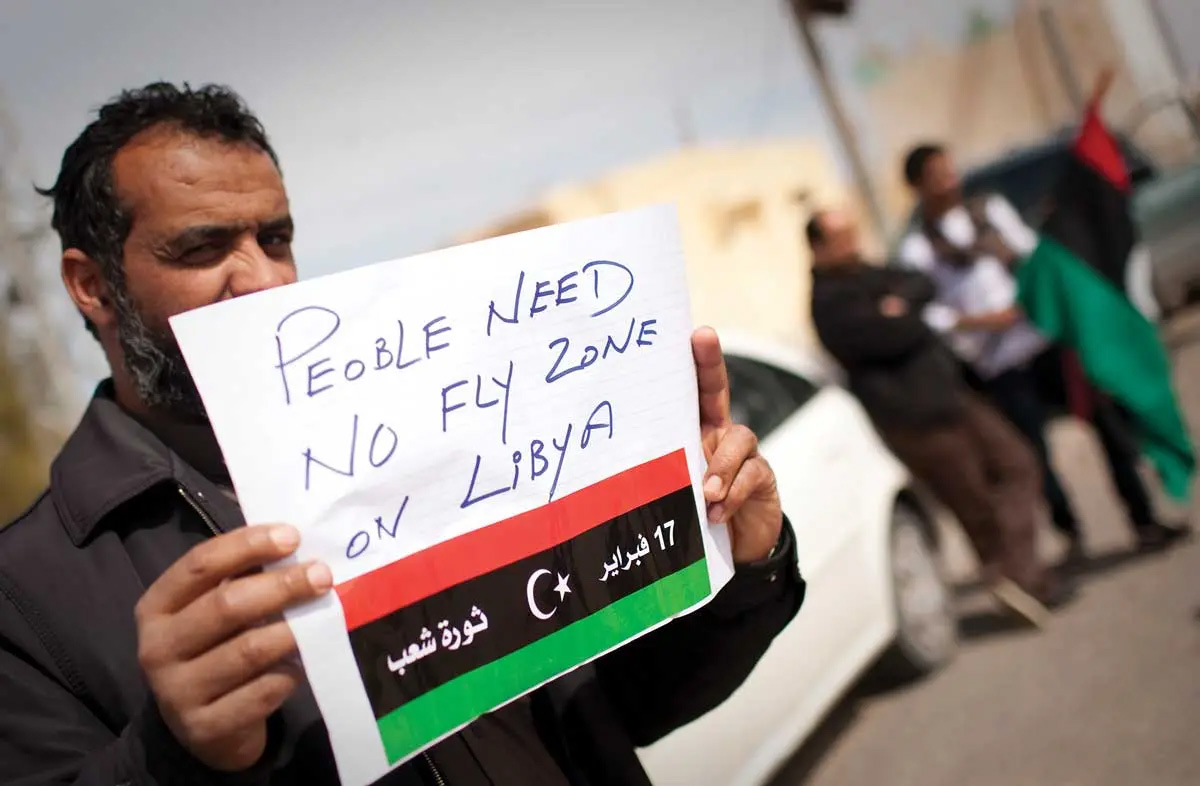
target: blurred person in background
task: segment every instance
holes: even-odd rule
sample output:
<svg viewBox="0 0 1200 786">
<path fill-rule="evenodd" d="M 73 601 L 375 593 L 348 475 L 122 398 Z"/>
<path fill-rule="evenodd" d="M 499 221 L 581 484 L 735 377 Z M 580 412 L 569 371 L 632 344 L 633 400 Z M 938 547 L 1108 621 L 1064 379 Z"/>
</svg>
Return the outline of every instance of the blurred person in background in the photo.
<svg viewBox="0 0 1200 786">
<path fill-rule="evenodd" d="M 1011 424 L 964 383 L 958 361 L 922 317 L 936 295 L 933 282 L 922 273 L 870 264 L 863 259 L 856 224 L 847 211 L 832 209 L 815 212 L 805 230 L 813 253 L 812 316 L 820 342 L 847 372 L 850 389 L 862 403 L 889 449 L 956 515 L 979 557 L 985 581 L 1000 602 L 1036 625 L 1047 619 L 1048 609 L 1070 598 L 1073 588 L 1040 563 L 1036 551 L 1037 520 L 1041 509 L 1040 473 L 1033 450 Z"/>
<path fill-rule="evenodd" d="M 919 225 L 904 238 L 898 252 L 902 264 L 931 276 L 936 285 L 938 309 L 928 313 L 930 324 L 945 335 L 960 358 L 967 363 L 988 396 L 1034 445 L 1041 463 L 1044 493 L 1056 528 L 1069 540 L 1068 563 L 1083 560 L 1086 550 L 1076 514 L 1052 465 L 1045 431 L 1053 410 L 1060 402 L 1091 423 L 1100 439 L 1114 485 L 1125 505 L 1140 550 L 1155 550 L 1167 547 L 1189 532 L 1186 528 L 1165 525 L 1157 520 L 1148 491 L 1138 472 L 1139 455 L 1130 421 L 1113 399 L 1094 387 L 1083 375 L 1075 355 L 1047 339 L 1025 316 L 1017 302 L 1018 286 L 1012 270 L 1038 249 L 1041 239 L 1001 194 L 987 194 L 966 198 L 952 157 L 941 144 L 923 144 L 912 149 L 904 161 L 904 178 L 917 196 Z M 1089 112 L 1093 112 L 1111 81 L 1110 72 L 1100 78 Z"/>
<path fill-rule="evenodd" d="M 301 535 L 288 525 L 245 525 L 216 438 L 167 320 L 186 310 L 292 283 L 297 276 L 292 250 L 293 224 L 278 162 L 259 121 L 232 91 L 216 85 L 195 89 L 159 83 L 122 93 L 69 145 L 53 188 L 53 226 L 62 238 L 61 275 L 68 293 L 106 355 L 113 377 L 101 383 L 80 423 L 52 465 L 50 487 L 27 513 L 0 533 L 0 783 L 148 784 L 223 784 L 249 786 L 338 783 L 327 731 L 295 656 L 296 642 L 280 612 L 330 592 L 330 568 L 318 562 L 263 572 L 261 568 L 294 553 Z M 703 485 L 711 519 L 728 522 L 736 574 L 711 603 L 471 723 L 380 780 L 390 786 L 517 784 L 589 786 L 649 783 L 634 751 L 710 710 L 737 688 L 800 606 L 804 595 L 791 528 L 783 518 L 773 474 L 757 450 L 754 434 L 730 420 L 728 380 L 716 333 L 700 329 L 693 337 L 702 439 L 710 461 Z"/>
</svg>

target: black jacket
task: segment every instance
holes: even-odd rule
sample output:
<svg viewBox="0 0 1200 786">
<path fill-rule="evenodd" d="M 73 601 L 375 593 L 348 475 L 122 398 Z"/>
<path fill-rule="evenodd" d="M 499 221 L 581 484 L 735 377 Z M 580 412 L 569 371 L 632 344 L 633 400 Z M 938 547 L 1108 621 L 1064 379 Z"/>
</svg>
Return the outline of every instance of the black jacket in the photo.
<svg viewBox="0 0 1200 786">
<path fill-rule="evenodd" d="M 935 297 L 934 283 L 922 273 L 862 264 L 855 264 L 813 269 L 812 314 L 817 334 L 825 349 L 846 369 L 850 389 L 880 427 L 924 427 L 950 421 L 959 415 L 963 405 L 963 386 L 961 368 L 950 350 L 922 319 L 922 309 Z M 907 313 L 900 316 L 884 316 L 880 302 L 890 294 L 902 298 L 908 305 Z"/>
<path fill-rule="evenodd" d="M 224 531 L 244 524 L 236 504 L 114 403 L 104 385 L 52 466 L 50 487 L 29 512 L 0 533 L 0 783 L 9 784 L 75 783 L 82 784 L 320 784 L 337 782 L 327 736 L 310 692 L 303 688 L 270 720 L 271 744 L 262 762 L 248 772 L 231 775 L 212 772 L 188 755 L 165 728 L 137 664 L 133 607 L 148 585 L 187 550 L 212 534 L 205 517 Z M 531 695 L 537 736 L 574 785 L 647 783 L 634 751 L 718 705 L 744 680 L 774 637 L 797 612 L 805 594 L 787 524 L 782 550 L 765 564 L 740 572 L 713 602 Z M 466 768 L 463 742 L 457 734 L 432 749 L 429 757 L 442 773 L 467 773 L 447 780 L 451 786 L 513 782 L 509 774 L 495 773 L 481 762 Z M 429 766 L 419 758 L 380 781 L 389 784 L 431 783 Z"/>
</svg>

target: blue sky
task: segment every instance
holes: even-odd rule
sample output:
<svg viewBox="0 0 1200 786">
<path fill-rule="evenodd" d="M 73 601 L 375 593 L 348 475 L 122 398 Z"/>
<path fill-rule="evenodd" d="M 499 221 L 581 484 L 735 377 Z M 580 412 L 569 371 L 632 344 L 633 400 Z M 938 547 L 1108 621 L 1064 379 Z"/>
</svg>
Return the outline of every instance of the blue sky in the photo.
<svg viewBox="0 0 1200 786">
<path fill-rule="evenodd" d="M 281 156 L 299 227 L 297 254 L 307 275 L 424 250 L 530 202 L 545 188 L 673 149 L 679 142 L 680 106 L 699 143 L 828 133 L 782 0 L 678 0 L 583 2 L 540 0 L 342 0 L 336 4 L 311 0 L 220 0 L 204 3 L 128 0 L 6 0 L 0 31 L 0 96 L 21 137 L 20 183 L 52 181 L 62 150 L 87 121 L 91 110 L 122 87 L 157 79 L 226 82 L 242 93 L 261 116 Z M 854 25 L 827 24 L 824 34 L 841 70 L 846 71 L 859 44 L 870 39 L 901 47 L 917 37 L 959 37 L 969 5 L 933 0 L 860 0 Z M 975 4 L 1002 16 L 1010 0 L 987 0 Z"/>
</svg>

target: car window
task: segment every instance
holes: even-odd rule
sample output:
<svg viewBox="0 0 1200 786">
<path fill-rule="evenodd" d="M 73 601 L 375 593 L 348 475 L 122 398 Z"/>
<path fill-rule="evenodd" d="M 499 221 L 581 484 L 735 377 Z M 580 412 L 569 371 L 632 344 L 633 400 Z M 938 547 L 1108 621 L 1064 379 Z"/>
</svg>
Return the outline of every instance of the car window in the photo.
<svg viewBox="0 0 1200 786">
<path fill-rule="evenodd" d="M 811 382 L 797 375 L 770 365 L 738 356 L 726 355 L 726 363 L 730 379 L 732 416 L 734 421 L 748 426 L 761 439 L 766 437 L 783 423 L 787 418 L 806 404 L 817 391 L 817 387 Z"/>
</svg>

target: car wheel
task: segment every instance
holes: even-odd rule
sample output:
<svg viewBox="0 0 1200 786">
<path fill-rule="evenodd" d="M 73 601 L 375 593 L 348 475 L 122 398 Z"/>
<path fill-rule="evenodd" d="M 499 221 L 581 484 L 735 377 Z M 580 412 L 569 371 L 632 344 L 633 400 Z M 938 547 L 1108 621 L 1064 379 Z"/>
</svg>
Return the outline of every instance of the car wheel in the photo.
<svg viewBox="0 0 1200 786">
<path fill-rule="evenodd" d="M 910 681 L 934 671 L 952 658 L 957 648 L 957 623 L 952 592 L 943 575 L 938 556 L 920 514 L 909 506 L 901 504 L 893 512 L 890 536 L 889 562 L 897 622 L 897 637 L 876 666 L 876 676 L 890 683 Z"/>
</svg>

